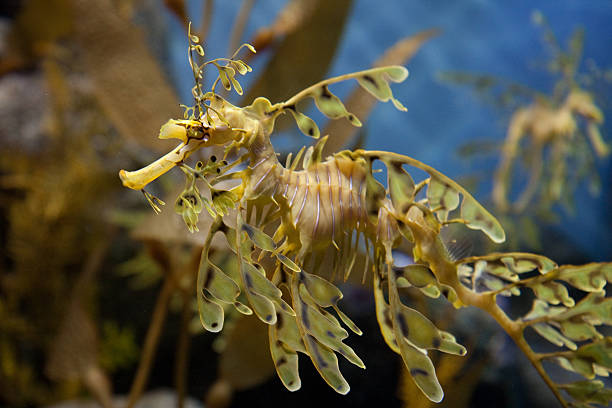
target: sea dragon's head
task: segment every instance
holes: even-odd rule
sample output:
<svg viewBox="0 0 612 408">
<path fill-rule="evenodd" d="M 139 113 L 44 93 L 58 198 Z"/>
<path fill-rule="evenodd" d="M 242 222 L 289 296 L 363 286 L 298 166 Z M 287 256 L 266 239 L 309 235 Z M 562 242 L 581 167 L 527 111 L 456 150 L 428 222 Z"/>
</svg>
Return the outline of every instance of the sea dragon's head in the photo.
<svg viewBox="0 0 612 408">
<path fill-rule="evenodd" d="M 226 146 L 242 136 L 240 132 L 226 124 L 212 125 L 196 120 L 179 120 L 171 119 L 160 128 L 159 139 L 179 139 L 182 143 L 165 155 L 147 166 L 135 171 L 120 170 L 119 175 L 124 186 L 136 190 L 141 190 L 147 185 L 176 166 L 181 164 L 194 152 L 202 147 L 217 146 Z"/>
</svg>

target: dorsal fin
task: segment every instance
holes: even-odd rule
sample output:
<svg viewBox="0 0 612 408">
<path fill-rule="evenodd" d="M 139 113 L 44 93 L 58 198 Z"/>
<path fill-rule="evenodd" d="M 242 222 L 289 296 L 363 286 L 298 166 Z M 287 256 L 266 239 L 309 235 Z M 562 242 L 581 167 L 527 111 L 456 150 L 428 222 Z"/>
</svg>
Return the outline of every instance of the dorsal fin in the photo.
<svg viewBox="0 0 612 408">
<path fill-rule="evenodd" d="M 328 134 L 318 140 L 316 144 L 308 148 L 305 155 L 303 165 L 304 169 L 306 170 L 322 161 L 322 152 L 325 144 L 328 138 Z"/>
</svg>

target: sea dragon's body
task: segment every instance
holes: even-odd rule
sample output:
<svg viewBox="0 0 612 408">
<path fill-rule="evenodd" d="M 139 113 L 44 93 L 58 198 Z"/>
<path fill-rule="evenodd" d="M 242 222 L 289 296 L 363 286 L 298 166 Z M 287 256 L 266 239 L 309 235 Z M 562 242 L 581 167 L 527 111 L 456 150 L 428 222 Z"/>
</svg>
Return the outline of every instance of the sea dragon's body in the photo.
<svg viewBox="0 0 612 408">
<path fill-rule="evenodd" d="M 401 81 L 408 75 L 404 67 L 393 66 L 372 69 L 327 80 L 304 90 L 286 102 L 273 105 L 265 98 L 258 98 L 248 107 L 238 108 L 215 94 L 209 96 L 211 114 L 206 118 L 170 121 L 161 128 L 160 138 L 175 137 L 183 142 L 174 150 L 145 168 L 134 172 L 120 171 L 125 186 L 138 190 L 173 167 L 180 166 L 188 176 L 188 186 L 177 202 L 177 211 L 181 212 L 191 229 L 196 229 L 197 214 L 202 210 L 201 200 L 214 218 L 203 253 L 198 282 L 198 297 L 202 323 L 209 331 L 220 331 L 223 325 L 223 304 L 233 303 L 240 312 L 251 313 L 251 309 L 270 326 L 271 349 L 280 377 L 289 389 L 299 389 L 296 350 L 307 353 L 326 381 L 340 393 L 348 392 L 348 385 L 339 373 L 335 350 L 362 368 L 364 363 L 342 341 L 348 334 L 325 308 L 333 307 L 343 322 L 356 333 L 361 332 L 336 306 L 342 295 L 338 289 L 320 276 L 306 272 L 303 268 L 309 260 L 316 273 L 332 247 L 334 276 L 339 269 L 346 279 L 353 267 L 362 242 L 366 247 L 366 272 L 374 270 L 379 318 L 386 341 L 399 353 L 396 330 L 409 332 L 408 324 L 401 313 L 390 313 L 390 309 L 401 309 L 398 296 L 390 296 L 391 305 L 387 304 L 383 292 L 383 282 L 387 282 L 393 263 L 392 251 L 405 238 L 414 240 L 407 225 L 416 224 L 439 230 L 441 224 L 426 220 L 437 213 L 447 222 L 462 222 L 472 228 L 484 230 L 496 241 L 503 240 L 503 231 L 495 219 L 466 192 L 451 180 L 427 166 L 408 157 L 386 152 L 342 151 L 322 160 L 321 152 L 327 136 L 306 151 L 300 170 L 296 168 L 304 149 L 292 162 L 290 157 L 285 167 L 280 163 L 270 140 L 276 118 L 282 113 L 291 112 L 303 133 L 318 138 L 320 133 L 314 122 L 296 109 L 296 102 L 311 96 L 326 115 L 335 119 L 344 117 L 357 125 L 361 124 L 326 87 L 331 83 L 353 78 L 380 100 L 392 100 L 398 108 L 404 109 L 392 96 L 387 81 Z M 401 354 L 412 355 L 409 366 L 417 384 L 433 399 L 440 400 L 442 393 L 425 350 L 429 347 L 463 355 L 465 349 L 419 314 L 417 320 L 426 323 L 428 330 L 409 341 Z M 218 230 L 224 231 L 241 264 L 239 277 L 229 277 L 208 260 L 208 247 L 213 236 Z M 238 152 L 238 159 L 224 166 L 215 160 L 192 169 L 184 161 L 199 148 L 215 145 L 226 146 L 226 159 L 230 152 Z M 259 258 L 266 252 L 277 258 L 275 271 L 265 271 L 254 258 L 255 250 L 244 242 L 250 242 L 259 248 Z M 387 166 L 390 185 L 388 190 L 374 178 L 372 164 L 379 159 Z M 429 172 L 432 177 L 417 185 L 403 168 L 406 163 Z M 207 179 L 212 192 L 210 202 L 199 194 L 194 181 Z M 459 194 L 463 195 L 462 213 L 470 216 L 447 221 L 447 214 L 459 206 Z M 217 190 L 217 183 L 228 179 L 240 179 L 241 183 L 228 190 Z M 281 283 L 290 288 L 291 306 L 282 300 Z M 273 239 L 257 228 L 277 223 Z M 231 207 L 237 209 L 235 222 L 222 222 Z M 414 198 L 427 186 L 428 196 L 418 202 Z M 238 163 L 247 163 L 243 170 L 229 172 Z M 221 196 L 225 197 L 222 207 L 216 207 L 215 202 Z M 249 224 L 255 211 L 255 225 Z M 432 287 L 431 278 L 423 287 Z M 388 289 L 397 292 L 394 282 Z"/>
<path fill-rule="evenodd" d="M 316 123 L 297 109 L 298 102 L 311 97 L 319 110 L 331 119 L 345 119 L 360 127 L 360 122 L 327 87 L 337 82 L 352 79 L 380 101 L 391 101 L 399 110 L 406 110 L 393 96 L 388 82 L 403 82 L 408 70 L 399 66 L 380 67 L 328 79 L 303 90 L 285 102 L 273 104 L 261 96 L 244 108 L 234 106 L 213 91 L 203 94 L 199 80 L 203 66 L 213 62 L 226 89 L 242 90 L 233 75 L 251 70 L 244 62 L 231 58 L 221 67 L 216 59 L 199 66 L 190 59 L 196 79 L 194 108 L 187 108 L 185 120 L 170 120 L 160 129 L 160 138 L 178 138 L 182 144 L 153 163 L 135 172 L 120 171 L 124 186 L 142 191 L 156 211 L 161 201 L 144 191 L 145 186 L 177 165 L 186 174 L 187 184 L 174 205 L 191 231 L 198 229 L 198 215 L 205 208 L 213 219 L 203 246 L 197 281 L 197 296 L 200 319 L 206 329 L 216 333 L 223 328 L 225 307 L 233 305 L 240 314 L 254 314 L 268 326 L 270 350 L 278 375 L 289 391 L 300 389 L 297 352 L 307 354 L 325 381 L 340 394 L 350 390 L 339 370 L 336 352 L 360 367 L 366 366 L 344 341 L 349 335 L 340 322 L 359 335 L 362 331 L 337 307 L 343 293 L 324 277 L 349 276 L 359 252 L 365 255 L 364 273 L 372 274 L 377 317 L 385 342 L 401 356 L 414 382 L 434 402 L 444 397 L 428 352 L 433 349 L 462 356 L 466 351 L 451 334 L 438 329 L 424 315 L 402 303 L 398 289 L 413 286 L 429 297 L 445 296 L 454 306 L 472 305 L 488 311 L 521 348 L 561 402 L 565 404 L 558 388 L 545 372 L 541 361 L 557 357 L 533 352 L 523 337 L 523 331 L 531 325 L 544 336 L 550 336 L 546 315 L 533 320 L 511 319 L 495 304 L 497 295 L 519 295 L 521 286 L 532 288 L 537 298 L 532 313 L 540 313 L 541 304 L 574 306 L 560 280 L 598 296 L 612 271 L 607 263 L 562 269 L 543 256 L 519 253 L 496 254 L 453 260 L 440 237 L 441 227 L 454 222 L 483 232 L 496 243 L 506 238 L 500 223 L 457 183 L 430 167 L 410 157 L 384 151 L 342 151 L 323 159 L 322 152 L 327 136 L 321 138 Z M 290 113 L 303 133 L 319 142 L 281 164 L 270 140 L 278 115 Z M 238 269 L 223 270 L 208 259 L 212 237 L 218 232 L 223 233 L 238 262 Z M 189 156 L 202 147 L 224 147 L 223 161 L 213 156 L 191 168 L 185 163 Z M 411 248 L 415 263 L 402 268 L 394 266 L 393 251 L 401 246 Z M 584 313 L 584 324 L 593 329 L 579 334 L 581 340 L 601 337 L 594 327 L 598 319 Z M 374 162 L 381 161 L 386 169 L 387 187 L 375 179 Z M 415 168 L 428 175 L 417 183 L 404 167 Z M 575 324 L 576 316 L 569 308 L 567 313 L 556 314 L 549 319 L 568 318 Z M 543 276 L 524 279 L 522 273 L 538 269 Z M 207 185 L 211 195 L 199 193 L 198 181 Z M 189 48 L 203 54 L 195 36 Z M 263 232 L 276 227 L 273 237 Z"/>
</svg>

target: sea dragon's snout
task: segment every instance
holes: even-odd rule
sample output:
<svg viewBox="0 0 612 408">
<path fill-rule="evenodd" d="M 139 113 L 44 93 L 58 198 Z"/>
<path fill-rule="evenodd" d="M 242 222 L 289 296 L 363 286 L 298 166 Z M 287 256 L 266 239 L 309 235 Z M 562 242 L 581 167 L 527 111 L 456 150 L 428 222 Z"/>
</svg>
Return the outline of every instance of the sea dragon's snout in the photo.
<svg viewBox="0 0 612 408">
<path fill-rule="evenodd" d="M 135 171 L 120 170 L 119 176 L 124 186 L 136 190 L 141 190 L 148 184 L 167 172 L 180 163 L 189 157 L 189 155 L 199 148 L 208 141 L 207 133 L 203 133 L 201 138 L 194 138 L 188 137 L 188 128 L 196 124 L 201 127 L 199 122 L 184 120 L 175 120 L 171 119 L 160 128 L 159 139 L 179 139 L 182 143 L 165 155 L 143 168 Z"/>
</svg>

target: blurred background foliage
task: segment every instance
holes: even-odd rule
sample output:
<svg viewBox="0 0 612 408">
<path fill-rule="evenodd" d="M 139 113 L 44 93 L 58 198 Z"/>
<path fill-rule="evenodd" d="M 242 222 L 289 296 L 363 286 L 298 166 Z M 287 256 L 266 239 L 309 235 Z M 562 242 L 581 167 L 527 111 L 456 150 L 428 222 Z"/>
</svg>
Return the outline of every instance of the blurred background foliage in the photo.
<svg viewBox="0 0 612 408">
<path fill-rule="evenodd" d="M 177 405 L 183 406 L 188 396 L 211 407 L 272 404 L 302 406 L 319 403 L 343 405 L 432 406 L 402 372 L 402 364 L 379 337 L 368 288 L 349 281 L 344 286 L 346 310 L 367 335 L 353 340 L 355 350 L 366 359 L 367 372 L 343 366 L 353 388 L 346 398 L 328 389 L 309 365 L 302 366 L 303 390 L 289 394 L 274 376 L 263 325 L 257 319 L 236 316 L 221 335 L 204 334 L 194 313 L 194 281 L 203 233 L 188 234 L 181 219 L 167 205 L 161 215 L 153 215 L 141 196 L 120 186 L 118 168 L 137 168 L 174 146 L 154 137 L 165 120 L 182 116 L 179 103 L 190 104 L 191 77 L 186 56 L 186 30 L 189 19 L 205 42 L 207 55 L 225 56 L 246 40 L 259 50 L 249 61 L 255 70 L 244 81 L 245 95 L 233 101 L 244 105 L 260 94 L 276 102 L 325 77 L 378 65 L 407 64 L 412 76 L 396 95 L 410 110 L 407 114 L 377 108 L 355 88 L 339 86 L 339 94 L 366 125 L 360 132 L 340 121 L 327 124 L 324 133 L 331 134 L 326 153 L 357 146 L 408 154 L 465 183 L 497 215 L 501 215 L 512 239 L 506 245 L 513 250 L 536 250 L 564 264 L 609 259 L 612 242 L 612 166 L 606 158 L 611 138 L 604 118 L 610 116 L 612 6 L 602 1 L 518 2 L 512 6 L 485 1 L 443 2 L 436 7 L 424 1 L 394 1 L 384 6 L 364 0 L 185 1 L 179 0 L 8 0 L 0 8 L 0 277 L 0 406 L 20 407 L 48 405 L 68 399 L 93 397 L 104 406 L 133 406 L 148 389 L 173 388 Z M 491 320 L 474 311 L 453 312 L 447 305 L 406 292 L 406 299 L 469 347 L 468 358 L 438 355 L 437 372 L 447 395 L 441 406 L 556 406 L 550 392 Z M 555 119 L 573 93 L 581 93 L 583 105 L 569 111 L 570 127 L 538 137 L 537 130 L 522 125 L 527 145 L 517 144 L 513 157 L 507 144 L 517 115 L 539 109 Z M 290 126 L 281 124 L 282 133 L 273 141 L 283 155 L 308 142 Z M 159 181 L 156 194 L 163 198 L 176 196 L 178 178 Z M 215 264 L 234 267 L 223 242 L 215 243 Z M 491 250 L 468 235 L 454 238 L 465 242 L 478 254 Z M 499 167 L 505 156 L 518 162 L 504 175 Z M 528 177 L 537 177 L 527 196 L 520 194 Z M 505 202 L 493 193 L 505 179 Z M 466 85 L 482 97 L 477 99 L 456 83 Z M 127 396 L 117 405 L 113 393 Z M 532 153 L 537 142 L 542 154 Z"/>
</svg>

